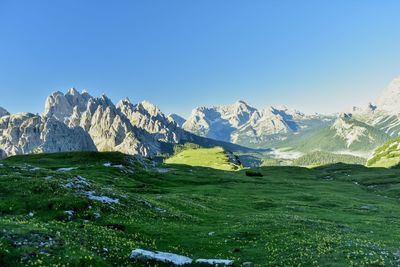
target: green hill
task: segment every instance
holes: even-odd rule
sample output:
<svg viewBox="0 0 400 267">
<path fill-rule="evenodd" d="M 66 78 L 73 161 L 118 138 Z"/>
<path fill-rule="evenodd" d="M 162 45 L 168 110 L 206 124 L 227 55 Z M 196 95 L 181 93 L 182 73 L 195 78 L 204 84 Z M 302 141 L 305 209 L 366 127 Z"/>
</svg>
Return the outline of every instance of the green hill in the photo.
<svg viewBox="0 0 400 267">
<path fill-rule="evenodd" d="M 367 165 L 367 166 L 376 167 L 392 167 L 398 165 L 400 162 L 400 138 L 396 138 L 398 139 L 391 140 L 387 142 L 383 145 L 375 150 L 373 156 L 368 160 Z"/>
<path fill-rule="evenodd" d="M 241 168 L 240 164 L 237 160 L 234 155 L 225 151 L 222 147 L 206 148 L 195 147 L 191 147 L 186 149 L 183 149 L 171 157 L 163 161 L 167 164 L 181 164 L 193 166 L 209 167 L 211 168 L 225 170 L 237 170 Z"/>
<path fill-rule="evenodd" d="M 151 162 L 117 153 L 64 153 L 13 157 L 0 161 L 0 266 L 164 266 L 148 262 L 133 262 L 130 258 L 131 250 L 138 248 L 175 253 L 193 258 L 212 258 L 233 259 L 236 266 L 241 266 L 243 262 L 252 262 L 254 266 L 397 266 L 400 237 L 399 223 L 400 169 L 366 168 L 361 166 L 338 164 L 311 169 L 296 167 L 267 167 L 252 169 L 263 176 L 248 177 L 245 170 L 228 171 L 181 165 L 156 165 Z"/>
<path fill-rule="evenodd" d="M 302 156 L 293 161 L 293 165 L 298 166 L 315 166 L 331 164 L 338 163 L 356 164 L 365 165 L 365 164 L 367 160 L 364 158 L 351 155 L 341 154 L 337 154 L 326 152 L 319 151 L 315 151 Z"/>
</svg>

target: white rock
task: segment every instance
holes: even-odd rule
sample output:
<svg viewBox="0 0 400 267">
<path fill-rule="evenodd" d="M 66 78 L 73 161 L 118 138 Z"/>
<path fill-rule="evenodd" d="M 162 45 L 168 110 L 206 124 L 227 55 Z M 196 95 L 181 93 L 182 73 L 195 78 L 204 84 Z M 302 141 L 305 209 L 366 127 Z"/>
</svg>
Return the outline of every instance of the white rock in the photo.
<svg viewBox="0 0 400 267">
<path fill-rule="evenodd" d="M 119 203 L 119 199 L 113 199 L 109 197 L 105 196 L 101 196 L 95 195 L 95 193 L 94 191 L 90 191 L 86 193 L 87 197 L 92 200 L 98 201 L 105 204 L 117 204 Z"/>
<path fill-rule="evenodd" d="M 66 167 L 64 168 L 60 168 L 55 171 L 59 172 L 67 172 L 78 169 L 78 167 Z"/>
<path fill-rule="evenodd" d="M 233 266 L 234 262 L 233 260 L 217 259 L 198 259 L 194 262 L 201 264 L 216 265 L 218 265 Z"/>
<path fill-rule="evenodd" d="M 192 263 L 193 261 L 191 258 L 184 256 L 176 254 L 163 252 L 156 251 L 156 252 L 140 249 L 137 249 L 133 250 L 130 257 L 131 259 L 140 260 L 148 260 L 163 263 L 171 264 L 174 266 L 182 266 L 187 265 Z"/>
<path fill-rule="evenodd" d="M 73 210 L 68 210 L 64 212 L 68 217 L 68 220 L 71 220 L 73 218 L 74 212 Z"/>
</svg>

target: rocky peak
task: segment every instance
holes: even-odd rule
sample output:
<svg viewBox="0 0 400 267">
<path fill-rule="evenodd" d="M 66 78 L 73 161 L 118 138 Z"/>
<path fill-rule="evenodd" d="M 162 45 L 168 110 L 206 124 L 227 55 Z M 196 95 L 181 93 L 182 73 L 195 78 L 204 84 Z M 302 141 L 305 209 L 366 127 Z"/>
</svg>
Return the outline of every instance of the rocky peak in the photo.
<svg viewBox="0 0 400 267">
<path fill-rule="evenodd" d="M 381 110 L 388 112 L 392 114 L 400 114 L 400 77 L 398 77 L 393 80 L 386 88 L 380 98 L 378 99 L 377 104 L 378 109 Z"/>
<path fill-rule="evenodd" d="M 229 105 L 232 109 L 233 110 L 242 111 L 246 111 L 254 109 L 253 107 L 252 107 L 246 102 L 242 100 L 239 100 L 234 103 L 235 104 Z"/>
<path fill-rule="evenodd" d="M 53 117 L 60 121 L 64 121 L 73 114 L 75 106 L 78 108 L 79 112 L 83 112 L 87 109 L 88 103 L 92 98 L 87 92 L 80 94 L 75 88 L 71 88 L 64 94 L 59 91 L 53 93 L 47 97 L 45 104 L 45 110 L 43 116 L 48 118 Z"/>
<path fill-rule="evenodd" d="M 175 143 L 179 141 L 183 133 L 181 129 L 177 129 L 177 126 L 175 122 L 170 120 L 162 113 L 160 109 L 153 104 L 147 101 L 144 101 L 135 105 L 125 100 L 120 100 L 117 105 L 117 108 L 129 121 L 134 126 L 144 130 L 149 133 L 153 135 L 154 139 L 156 140 Z"/>
<path fill-rule="evenodd" d="M 179 127 L 182 127 L 183 125 L 186 121 L 184 118 L 176 114 L 171 114 L 168 116 L 168 120 L 171 121 L 175 122 Z"/>
<path fill-rule="evenodd" d="M 96 99 L 99 105 L 102 105 L 104 108 L 109 107 L 113 107 L 115 109 L 114 103 L 113 103 L 111 99 L 110 99 L 104 94 L 101 95 L 103 96 L 96 98 Z"/>
<path fill-rule="evenodd" d="M 0 117 L 6 116 L 10 114 L 7 110 L 1 107 L 0 108 Z"/>
<path fill-rule="evenodd" d="M 62 92 L 58 91 L 57 91 L 48 96 L 45 103 L 45 110 L 43 114 L 46 117 L 51 118 L 49 117 L 54 117 L 59 120 L 64 121 L 65 118 L 71 116 L 73 111 L 73 108 L 66 97 Z"/>
<path fill-rule="evenodd" d="M 138 109 L 142 109 L 146 111 L 147 111 L 147 113 L 153 117 L 155 117 L 161 115 L 162 113 L 159 108 L 150 102 L 148 101 L 142 101 L 142 102 L 138 104 Z"/>
<path fill-rule="evenodd" d="M 79 95 L 79 93 L 75 88 L 72 88 L 68 89 L 68 90 L 66 94 L 67 95 L 76 96 L 74 95 Z"/>
</svg>

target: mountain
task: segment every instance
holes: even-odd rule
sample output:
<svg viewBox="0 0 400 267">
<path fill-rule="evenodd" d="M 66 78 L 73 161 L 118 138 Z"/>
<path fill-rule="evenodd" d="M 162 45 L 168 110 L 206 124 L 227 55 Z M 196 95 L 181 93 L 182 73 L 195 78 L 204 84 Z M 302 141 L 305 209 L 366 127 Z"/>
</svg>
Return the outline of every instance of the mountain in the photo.
<svg viewBox="0 0 400 267">
<path fill-rule="evenodd" d="M 1 107 L 0 108 L 0 117 L 2 117 L 10 114 L 9 113 L 6 109 L 5 109 Z"/>
<path fill-rule="evenodd" d="M 168 119 L 175 122 L 178 126 L 182 128 L 184 123 L 187 122 L 185 121 L 187 120 L 182 117 L 176 114 L 170 114 L 168 117 Z"/>
<path fill-rule="evenodd" d="M 158 107 L 147 101 L 144 101 L 137 104 L 132 104 L 128 99 L 118 101 L 117 108 L 119 112 L 126 116 L 126 117 L 132 125 L 144 130 L 152 135 L 154 139 L 165 142 L 170 143 L 179 143 L 184 137 L 185 133 L 179 128 L 175 122 L 170 120 L 162 113 Z"/>
<path fill-rule="evenodd" d="M 374 127 L 383 131 L 392 137 L 400 136 L 400 77 L 395 79 L 386 87 L 381 95 L 378 99 L 375 104 L 370 103 L 365 107 L 354 107 L 350 112 L 352 113 L 353 117 Z"/>
<path fill-rule="evenodd" d="M 100 97 L 93 97 L 84 91 L 81 95 L 76 89 L 72 88 L 65 94 L 56 91 L 47 98 L 43 115 L 44 118 L 52 118 L 67 125 L 70 128 L 79 127 L 89 134 L 95 145 L 98 151 L 119 151 L 128 154 L 139 154 L 145 156 L 153 156 L 161 152 L 160 143 L 151 136 L 152 135 L 135 127 L 122 111 L 114 105 L 112 101 L 104 95 Z"/>
<path fill-rule="evenodd" d="M 239 151 L 247 149 L 236 145 L 197 136 L 180 128 L 175 121 L 167 117 L 154 105 L 147 101 L 133 104 L 127 99 L 121 100 L 116 105 L 106 96 L 94 97 L 84 90 L 81 94 L 76 89 L 72 88 L 65 93 L 57 91 L 46 98 L 45 109 L 42 115 L 36 115 L 29 113 L 20 113 L 0 117 L 0 153 L 2 157 L 9 155 L 45 152 L 76 151 L 117 151 L 133 155 L 137 154 L 148 157 L 153 157 L 165 153 L 171 153 L 175 144 L 190 142 L 206 147 L 221 146 L 230 151 Z"/>
<path fill-rule="evenodd" d="M 387 112 L 388 114 L 399 115 L 400 113 L 400 77 L 398 77 L 393 80 L 390 83 L 386 88 L 383 93 L 378 99 L 377 102 L 377 106 L 378 110 Z"/>
<path fill-rule="evenodd" d="M 210 108 L 202 107 L 194 109 L 188 119 L 183 125 L 184 129 L 198 135 L 251 147 L 260 148 L 269 147 L 299 133 L 325 126 L 332 121 L 333 116 L 326 116 L 317 114 L 311 115 L 307 115 L 299 111 L 284 107 L 272 107 L 262 110 L 258 110 L 243 101 L 238 101 L 231 105 L 219 106 Z"/>
<path fill-rule="evenodd" d="M 0 146 L 1 156 L 20 154 L 44 152 L 77 151 L 75 150 L 86 151 L 95 151 L 96 148 L 91 138 L 82 128 L 76 127 L 69 128 L 63 123 L 57 120 L 51 118 L 47 119 L 40 116 L 29 113 L 20 113 L 12 115 L 4 116 L 0 118 Z"/>
<path fill-rule="evenodd" d="M 231 136 L 233 132 L 248 121 L 256 110 L 256 109 L 250 106 L 245 101 L 238 101 L 233 104 L 209 108 L 205 107 L 200 107 L 193 110 L 190 116 L 183 125 L 184 129 L 197 135 L 228 142 L 231 142 Z"/>
<path fill-rule="evenodd" d="M 321 151 L 348 154 L 354 154 L 362 156 L 367 156 L 377 147 L 381 145 L 391 137 L 382 131 L 355 119 L 349 114 L 343 114 L 335 120 L 333 124 L 307 134 L 301 135 L 287 143 L 285 145 L 295 150 L 304 152 Z"/>
</svg>

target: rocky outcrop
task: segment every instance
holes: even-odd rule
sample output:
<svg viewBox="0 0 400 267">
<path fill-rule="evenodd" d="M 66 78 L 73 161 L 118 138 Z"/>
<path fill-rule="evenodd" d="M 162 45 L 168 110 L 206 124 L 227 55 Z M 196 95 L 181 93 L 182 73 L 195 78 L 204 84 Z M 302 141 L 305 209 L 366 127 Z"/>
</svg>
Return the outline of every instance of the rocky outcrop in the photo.
<svg viewBox="0 0 400 267">
<path fill-rule="evenodd" d="M 53 118 L 47 119 L 43 117 L 29 113 L 20 113 L 0 118 L 0 148 L 6 156 L 21 154 L 45 152 L 49 153 L 64 151 L 95 151 L 96 149 L 90 137 L 86 132 L 79 128 L 69 128 L 63 123 Z"/>
</svg>

